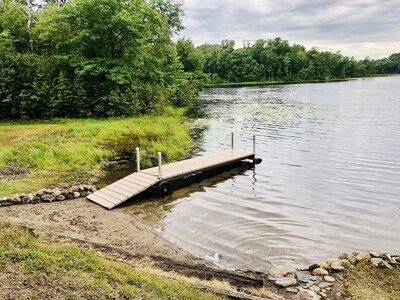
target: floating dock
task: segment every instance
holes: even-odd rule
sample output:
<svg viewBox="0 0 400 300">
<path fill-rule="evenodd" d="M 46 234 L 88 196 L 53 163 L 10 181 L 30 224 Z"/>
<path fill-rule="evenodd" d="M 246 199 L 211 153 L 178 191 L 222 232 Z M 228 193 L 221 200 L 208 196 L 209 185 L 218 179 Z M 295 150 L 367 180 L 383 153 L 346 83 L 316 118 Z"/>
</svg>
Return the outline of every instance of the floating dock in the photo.
<svg viewBox="0 0 400 300">
<path fill-rule="evenodd" d="M 246 151 L 233 148 L 233 133 L 232 136 L 232 145 L 231 149 L 207 155 L 162 165 L 161 160 L 161 152 L 158 153 L 158 166 L 148 169 L 140 170 L 140 162 L 139 149 L 136 147 L 137 157 L 137 172 L 123 178 L 115 182 L 92 194 L 87 196 L 88 199 L 106 208 L 111 209 L 152 187 L 157 187 L 160 196 L 164 196 L 171 193 L 171 186 L 170 181 L 207 171 L 247 159 L 253 160 L 254 163 L 260 163 L 261 159 L 255 159 L 255 135 L 253 138 L 253 151 Z"/>
</svg>

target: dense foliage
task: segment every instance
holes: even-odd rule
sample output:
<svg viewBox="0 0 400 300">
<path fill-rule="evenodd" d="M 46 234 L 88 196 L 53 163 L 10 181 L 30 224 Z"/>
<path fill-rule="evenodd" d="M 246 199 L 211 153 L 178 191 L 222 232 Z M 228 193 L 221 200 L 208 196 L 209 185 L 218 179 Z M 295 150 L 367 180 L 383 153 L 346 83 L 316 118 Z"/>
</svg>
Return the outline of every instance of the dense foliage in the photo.
<svg viewBox="0 0 400 300">
<path fill-rule="evenodd" d="M 31 0 L 2 0 L 0 4 L 0 94 L 0 119 L 34 119 L 54 117 L 99 117 L 132 115 L 161 110 L 166 105 L 174 104 L 178 106 L 187 104 L 195 94 L 198 85 L 191 75 L 185 73 L 177 52 L 176 46 L 171 39 L 174 34 L 183 28 L 180 21 L 181 5 L 168 0 L 94 0 L 48 1 L 43 5 L 37 5 Z"/>
<path fill-rule="evenodd" d="M 204 58 L 204 70 L 212 83 L 233 82 L 276 81 L 295 81 L 337 79 L 352 77 L 368 76 L 374 74 L 387 74 L 400 73 L 400 54 L 394 54 L 387 59 L 374 61 L 368 58 L 360 61 L 344 56 L 338 52 L 319 51 L 315 48 L 308 50 L 302 45 L 295 44 L 291 45 L 280 37 L 266 41 L 261 39 L 252 45 L 246 45 L 242 48 L 235 49 L 234 41 L 225 40 L 218 44 L 205 44 L 198 47 Z"/>
</svg>

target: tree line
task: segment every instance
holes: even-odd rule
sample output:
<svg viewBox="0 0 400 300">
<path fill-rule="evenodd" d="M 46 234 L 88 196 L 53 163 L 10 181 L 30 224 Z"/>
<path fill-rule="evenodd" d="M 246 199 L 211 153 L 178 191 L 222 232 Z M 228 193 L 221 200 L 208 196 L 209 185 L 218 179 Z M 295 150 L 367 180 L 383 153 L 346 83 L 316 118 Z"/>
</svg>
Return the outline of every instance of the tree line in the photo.
<svg viewBox="0 0 400 300">
<path fill-rule="evenodd" d="M 56 0 L 43 3 L 30 0 L 0 0 L 0 119 L 36 119 L 56 117 L 101 117 L 134 115 L 162 110 L 165 105 L 183 106 L 190 102 L 198 90 L 198 81 L 185 71 L 177 53 L 176 45 L 172 40 L 172 36 L 183 28 L 181 22 L 181 4 L 168 0 Z"/>
<path fill-rule="evenodd" d="M 370 76 L 376 74 L 400 74 L 400 53 L 392 55 L 388 58 L 377 60 L 366 58 L 362 60 L 357 60 L 353 57 L 346 57 L 339 52 L 319 51 L 316 47 L 308 50 L 302 45 L 296 44 L 290 44 L 278 37 L 267 41 L 262 39 L 257 40 L 252 46 L 248 44 L 241 48 L 236 49 L 234 40 L 225 40 L 218 44 L 204 44 L 195 48 L 192 44 L 190 55 L 186 54 L 182 61 L 184 65 L 190 65 L 190 69 L 196 68 L 197 72 L 205 72 L 210 83 L 235 82 L 289 81 L 323 80 Z M 191 43 L 188 39 L 177 41 L 189 49 Z"/>
<path fill-rule="evenodd" d="M 320 80 L 400 73 L 400 52 L 380 60 L 365 59 L 360 61 L 344 56 L 339 52 L 320 51 L 315 48 L 308 50 L 302 45 L 291 44 L 280 38 L 265 40 L 260 39 L 256 43 L 237 49 L 233 41 L 225 40 L 218 44 L 206 44 L 195 47 L 191 40 L 183 38 L 174 43 L 173 36 L 183 29 L 181 21 L 182 5 L 171 0 L 49 0 L 45 1 L 23 0 L 0 0 L 0 119 L 37 119 L 57 117 L 95 117 L 128 116 L 160 111 L 167 105 L 184 106 L 189 105 L 201 87 L 203 83 Z"/>
</svg>

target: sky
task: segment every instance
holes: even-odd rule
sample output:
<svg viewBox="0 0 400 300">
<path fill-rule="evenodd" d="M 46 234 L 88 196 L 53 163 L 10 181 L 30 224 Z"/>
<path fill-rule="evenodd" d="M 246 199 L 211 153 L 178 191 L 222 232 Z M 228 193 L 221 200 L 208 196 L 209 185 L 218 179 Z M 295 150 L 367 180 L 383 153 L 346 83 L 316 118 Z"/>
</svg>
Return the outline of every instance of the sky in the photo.
<svg viewBox="0 0 400 300">
<path fill-rule="evenodd" d="M 183 23 L 186 29 L 179 35 L 190 39 L 197 45 L 205 43 L 219 43 L 224 39 L 235 40 L 236 47 L 241 47 L 244 41 L 252 43 L 261 38 L 266 40 L 277 37 L 288 40 L 290 44 L 296 43 L 304 45 L 308 49 L 315 47 L 322 51 L 340 51 L 344 55 L 361 59 L 368 57 L 375 59 L 386 57 L 393 53 L 400 53 L 400 0 L 184 0 L 184 10 Z"/>
</svg>

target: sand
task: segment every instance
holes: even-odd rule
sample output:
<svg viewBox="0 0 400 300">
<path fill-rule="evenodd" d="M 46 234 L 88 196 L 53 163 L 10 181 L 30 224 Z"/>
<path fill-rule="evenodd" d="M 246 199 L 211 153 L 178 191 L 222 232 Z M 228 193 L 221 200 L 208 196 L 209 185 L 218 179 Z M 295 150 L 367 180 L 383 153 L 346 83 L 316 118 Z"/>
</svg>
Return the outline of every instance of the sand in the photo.
<svg viewBox="0 0 400 300">
<path fill-rule="evenodd" d="M 114 247 L 124 249 L 134 254 L 141 255 L 159 255 L 178 260 L 188 262 L 195 262 L 201 260 L 168 241 L 152 229 L 136 220 L 128 213 L 120 209 L 107 210 L 83 198 L 73 200 L 48 203 L 18 205 L 4 207 L 0 207 L 0 220 L 13 222 L 36 230 L 46 235 L 52 235 L 77 239 L 84 240 L 88 242 L 104 244 Z"/>
</svg>

